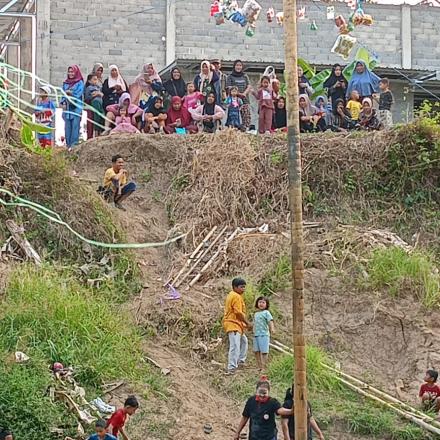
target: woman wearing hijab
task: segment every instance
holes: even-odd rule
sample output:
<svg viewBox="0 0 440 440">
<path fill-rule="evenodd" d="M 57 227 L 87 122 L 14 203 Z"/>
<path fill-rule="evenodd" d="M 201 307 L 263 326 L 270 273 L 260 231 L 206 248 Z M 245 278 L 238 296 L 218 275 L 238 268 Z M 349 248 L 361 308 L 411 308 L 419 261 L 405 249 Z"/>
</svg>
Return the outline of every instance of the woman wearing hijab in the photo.
<svg viewBox="0 0 440 440">
<path fill-rule="evenodd" d="M 63 117 L 65 124 L 65 132 L 66 144 L 69 151 L 78 143 L 80 132 L 80 124 L 83 108 L 84 80 L 78 65 L 73 65 L 68 68 L 67 77 L 63 83 L 62 88 L 66 96 L 61 99 L 60 103 L 63 109 Z"/>
<path fill-rule="evenodd" d="M 102 87 L 103 97 L 103 107 L 106 111 L 107 106 L 117 104 L 122 94 L 128 91 L 128 86 L 120 73 L 119 68 L 115 65 L 110 65 L 109 68 L 110 72 L 110 76 L 105 80 Z"/>
<path fill-rule="evenodd" d="M 96 76 L 98 80 L 98 84 L 102 87 L 104 81 L 103 79 L 103 75 L 104 67 L 102 63 L 95 63 L 95 64 L 93 67 L 91 74 L 96 75 Z"/>
<path fill-rule="evenodd" d="M 130 93 L 133 103 L 146 111 L 151 104 L 152 106 L 152 97 L 159 96 L 164 89 L 162 83 L 162 81 L 158 73 L 153 64 L 149 63 L 144 65 L 140 73 L 135 79 L 134 83 L 130 85 Z"/>
<path fill-rule="evenodd" d="M 323 95 L 321 95 L 316 98 L 315 102 L 315 106 L 317 109 L 317 114 L 324 118 L 326 125 L 329 125 L 331 122 L 331 114 L 332 110 L 331 106 L 329 106 L 327 97 Z"/>
<path fill-rule="evenodd" d="M 197 133 L 197 127 L 192 124 L 192 120 L 191 116 L 189 112 L 182 104 L 182 99 L 178 96 L 174 96 L 171 101 L 171 105 L 167 113 L 165 132 L 168 134 L 176 133 L 176 129 L 184 129 L 190 133 Z"/>
<path fill-rule="evenodd" d="M 299 97 L 299 106 L 300 128 L 301 133 L 323 131 L 326 129 L 325 119 L 320 116 L 316 107 L 312 105 L 310 100 L 307 94 L 300 94 Z"/>
<path fill-rule="evenodd" d="M 171 70 L 171 78 L 163 84 L 165 89 L 169 96 L 173 97 L 177 96 L 181 98 L 185 97 L 186 91 L 186 83 L 182 77 L 181 72 L 179 68 L 176 67 Z"/>
<path fill-rule="evenodd" d="M 364 98 L 362 102 L 362 110 L 360 114 L 359 124 L 362 129 L 369 130 L 379 130 L 382 128 L 379 120 L 377 116 L 376 111 L 373 107 L 372 100 L 369 98 Z"/>
<path fill-rule="evenodd" d="M 346 97 L 349 98 L 353 90 L 357 90 L 361 98 L 362 103 L 364 98 L 371 98 L 374 93 L 379 93 L 380 89 L 379 88 L 380 77 L 379 77 L 374 73 L 369 70 L 366 65 L 363 61 L 358 61 L 356 64 L 355 69 L 349 82 L 346 93 Z"/>
<path fill-rule="evenodd" d="M 314 90 L 311 86 L 309 81 L 304 74 L 304 73 L 303 69 L 299 66 L 297 68 L 298 76 L 298 80 L 299 94 L 306 94 L 309 96 L 313 95 Z"/>
<path fill-rule="evenodd" d="M 287 127 L 287 118 L 286 105 L 286 101 L 284 97 L 279 97 L 275 104 L 275 111 L 274 116 L 273 129 L 276 130 L 286 131 Z"/>
<path fill-rule="evenodd" d="M 100 127 L 96 128 L 94 124 L 95 112 L 91 109 L 88 106 L 86 110 L 87 114 L 87 139 L 90 139 L 94 137 L 96 131 L 103 131 Z M 85 86 L 85 90 L 87 90 L 87 87 L 90 86 L 89 78 L 96 75 L 97 80 L 97 84 L 102 90 L 103 80 L 103 72 L 104 68 L 102 63 L 95 63 L 91 72 L 88 76 Z M 85 97 L 85 103 L 89 106 L 91 105 L 91 101 Z"/>
<path fill-rule="evenodd" d="M 346 107 L 344 99 L 338 99 L 334 104 L 334 109 L 331 116 L 331 120 L 330 127 L 332 131 L 337 132 L 345 132 L 356 127 L 356 121 L 353 120 L 349 111 Z"/>
<path fill-rule="evenodd" d="M 346 90 L 348 85 L 347 81 L 343 75 L 343 69 L 340 64 L 336 64 L 332 66 L 332 71 L 328 79 L 324 82 L 323 87 L 327 89 L 329 96 L 331 100 L 333 111 L 336 107 L 337 100 L 342 99 L 345 105 L 345 100 Z"/>
<path fill-rule="evenodd" d="M 215 103 L 216 97 L 215 92 L 210 92 L 206 98 L 205 103 L 199 106 L 195 109 L 191 109 L 189 110 L 194 120 L 199 123 L 199 130 L 208 133 L 215 133 L 217 129 L 221 126 L 221 120 L 225 117 L 225 113 L 223 109 Z"/>
<path fill-rule="evenodd" d="M 219 77 L 213 66 L 206 60 L 201 63 L 200 73 L 195 76 L 194 80 L 194 84 L 197 90 L 201 92 L 205 98 L 211 93 L 214 92 L 215 94 L 215 84 L 219 79 Z"/>
<path fill-rule="evenodd" d="M 251 114 L 249 100 L 248 96 L 252 88 L 250 82 L 248 75 L 244 73 L 244 66 L 241 60 L 236 60 L 233 65 L 233 69 L 231 74 L 227 76 L 226 83 L 226 87 L 228 91 L 232 87 L 237 87 L 239 92 L 238 97 L 242 99 L 243 104 L 240 108 L 241 119 L 242 125 L 247 131 L 251 124 Z"/>
<path fill-rule="evenodd" d="M 107 111 L 105 122 L 105 126 L 106 128 L 103 134 L 108 134 L 110 131 L 116 120 L 116 117 L 121 116 L 120 112 L 121 108 L 126 108 L 126 113 L 125 117 L 130 118 L 132 125 L 136 128 L 142 117 L 143 111 L 137 105 L 133 104 L 129 92 L 124 92 L 120 97 L 118 103 L 109 105 L 106 109 Z"/>
</svg>

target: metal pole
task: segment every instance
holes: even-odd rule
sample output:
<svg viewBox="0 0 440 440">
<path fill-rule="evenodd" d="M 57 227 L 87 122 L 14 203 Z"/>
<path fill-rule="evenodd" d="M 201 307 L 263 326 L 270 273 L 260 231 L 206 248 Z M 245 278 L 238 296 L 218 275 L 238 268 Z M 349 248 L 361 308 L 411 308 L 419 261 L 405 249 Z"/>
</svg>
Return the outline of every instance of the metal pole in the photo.
<svg viewBox="0 0 440 440">
<path fill-rule="evenodd" d="M 298 90 L 297 61 L 297 27 L 296 0 L 284 0 L 284 26 L 285 48 L 285 63 L 288 127 L 288 163 L 289 185 L 289 197 L 291 217 L 291 255 L 293 288 L 292 297 L 294 360 L 294 405 L 295 427 L 295 440 L 307 440 L 307 394 L 306 371 L 306 354 L 304 332 L 304 250 L 302 208 L 301 161 Z"/>
</svg>

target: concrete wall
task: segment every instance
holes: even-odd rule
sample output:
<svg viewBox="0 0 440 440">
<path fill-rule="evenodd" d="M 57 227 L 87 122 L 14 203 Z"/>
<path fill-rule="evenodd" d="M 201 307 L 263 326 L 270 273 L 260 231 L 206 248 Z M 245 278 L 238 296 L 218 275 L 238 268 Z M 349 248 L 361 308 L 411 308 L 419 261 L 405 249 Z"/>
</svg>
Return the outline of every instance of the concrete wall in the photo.
<svg viewBox="0 0 440 440">
<path fill-rule="evenodd" d="M 245 37 L 245 30 L 236 24 L 228 22 L 220 26 L 216 26 L 213 18 L 209 17 L 210 2 L 206 0 L 137 0 L 79 0 L 75 2 L 65 0 L 43 1 L 39 1 L 38 34 L 39 72 L 54 83 L 61 83 L 67 64 L 78 63 L 86 73 L 97 60 L 106 64 L 117 63 L 127 78 L 133 79 L 143 63 L 153 61 L 160 69 L 175 59 L 198 60 L 215 57 L 231 60 L 238 58 L 265 63 L 283 62 L 283 30 L 275 23 L 268 24 L 265 18 L 265 10 L 271 5 L 279 12 L 282 8 L 282 0 L 259 0 L 264 9 L 254 37 Z M 416 7 L 372 4 L 365 7 L 366 12 L 373 15 L 375 22 L 372 27 L 358 26 L 353 34 L 363 44 L 378 55 L 382 66 L 404 68 L 440 70 L 440 8 Z M 332 20 L 326 20 L 326 3 L 306 0 L 300 4 L 306 6 L 306 20 L 298 22 L 298 40 L 300 56 L 315 64 L 332 64 L 343 59 L 329 52 L 337 36 L 337 29 Z M 348 16 L 351 10 L 344 4 L 332 3 L 338 13 Z M 316 32 L 309 28 L 313 19 L 319 27 Z M 149 7 L 153 10 L 129 16 Z"/>
<path fill-rule="evenodd" d="M 176 48 L 177 58 L 190 59 L 198 59 L 220 57 L 225 60 L 232 60 L 239 58 L 249 61 L 266 62 L 284 62 L 283 29 L 274 22 L 269 24 L 265 18 L 265 11 L 271 5 L 278 11 L 282 10 L 282 0 L 259 0 L 264 10 L 258 24 L 256 34 L 252 37 L 245 37 L 245 30 L 238 25 L 228 22 L 217 27 L 213 18 L 209 18 L 209 2 L 201 0 L 191 0 L 186 2 L 189 7 L 176 8 L 177 37 Z M 306 6 L 306 19 L 298 22 L 298 45 L 300 56 L 315 64 L 332 64 L 343 60 L 337 55 L 331 53 L 331 49 L 338 35 L 338 31 L 333 20 L 326 20 L 326 3 L 306 1 L 300 4 Z M 372 27 L 359 26 L 353 34 L 364 44 L 379 54 L 382 64 L 396 67 L 401 65 L 401 28 L 400 24 L 401 14 L 401 6 L 375 5 L 367 5 L 366 11 L 372 14 L 376 21 Z M 337 14 L 343 14 L 346 18 L 351 11 L 345 4 L 333 3 Z M 194 11 L 201 11 L 196 28 L 194 24 Z M 314 19 L 318 27 L 317 31 L 310 30 L 310 25 Z M 437 17 L 440 22 L 440 9 Z"/>
<path fill-rule="evenodd" d="M 79 64 L 84 74 L 90 71 L 95 62 L 102 62 L 106 67 L 110 64 L 117 64 L 122 72 L 129 80 L 134 78 L 143 64 L 152 61 L 161 66 L 165 65 L 165 43 L 162 39 L 166 32 L 166 0 L 149 0 L 145 1 L 131 0 L 78 0 L 74 2 L 62 0 L 50 1 L 50 80 L 54 84 L 60 84 L 64 79 L 67 66 L 71 64 Z M 38 65 L 44 64 L 49 61 L 40 59 Z M 152 7 L 151 11 L 136 13 Z"/>
</svg>

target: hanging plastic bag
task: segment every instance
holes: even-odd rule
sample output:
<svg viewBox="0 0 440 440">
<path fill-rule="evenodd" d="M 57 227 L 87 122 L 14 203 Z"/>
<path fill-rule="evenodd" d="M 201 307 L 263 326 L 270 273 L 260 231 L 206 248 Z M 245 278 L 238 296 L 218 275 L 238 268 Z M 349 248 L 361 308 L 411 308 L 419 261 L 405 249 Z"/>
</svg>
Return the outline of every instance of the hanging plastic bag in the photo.
<svg viewBox="0 0 440 440">
<path fill-rule="evenodd" d="M 274 18 L 275 18 L 275 14 L 274 7 L 273 9 L 272 7 L 267 10 L 266 15 L 268 23 L 272 23 Z"/>
<path fill-rule="evenodd" d="M 330 20 L 334 20 L 335 18 L 335 10 L 334 6 L 328 6 L 327 9 L 327 19 Z"/>
<path fill-rule="evenodd" d="M 351 51 L 356 43 L 357 39 L 353 37 L 348 35 L 339 35 L 335 42 L 334 46 L 331 50 L 332 53 L 336 53 L 341 56 L 344 60 L 348 59 L 349 56 Z"/>
<path fill-rule="evenodd" d="M 276 15 L 276 20 L 278 25 L 282 26 L 283 25 L 284 17 L 284 12 L 278 12 Z"/>
<path fill-rule="evenodd" d="M 229 20 L 235 23 L 241 24 L 239 25 L 243 27 L 247 25 L 247 20 L 245 16 L 239 11 L 235 11 L 230 17 Z"/>
<path fill-rule="evenodd" d="M 306 8 L 304 7 L 299 7 L 297 11 L 297 16 L 298 20 L 304 20 L 305 18 L 306 12 Z"/>
<path fill-rule="evenodd" d="M 318 27 L 315 20 L 313 20 L 310 26 L 310 30 L 315 31 L 319 30 L 318 29 Z"/>
<path fill-rule="evenodd" d="M 216 25 L 220 25 L 225 23 L 225 17 L 223 13 L 224 12 L 219 12 L 215 14 L 214 13 L 214 17 L 216 24 Z"/>
<path fill-rule="evenodd" d="M 220 12 L 220 6 L 219 1 L 213 1 L 211 5 L 210 14 L 211 18 L 212 17 L 217 13 Z"/>
<path fill-rule="evenodd" d="M 255 26 L 250 24 L 250 26 L 249 24 L 246 30 L 245 35 L 249 37 L 253 37 L 255 33 L 256 28 Z"/>
<path fill-rule="evenodd" d="M 252 24 L 256 22 L 261 12 L 262 8 L 260 4 L 255 0 L 246 0 L 241 10 L 242 14 L 246 17 L 247 21 Z"/>
<path fill-rule="evenodd" d="M 226 19 L 229 20 L 233 13 L 234 14 L 238 9 L 238 4 L 236 0 L 224 0 L 222 8 L 222 10 Z"/>
</svg>

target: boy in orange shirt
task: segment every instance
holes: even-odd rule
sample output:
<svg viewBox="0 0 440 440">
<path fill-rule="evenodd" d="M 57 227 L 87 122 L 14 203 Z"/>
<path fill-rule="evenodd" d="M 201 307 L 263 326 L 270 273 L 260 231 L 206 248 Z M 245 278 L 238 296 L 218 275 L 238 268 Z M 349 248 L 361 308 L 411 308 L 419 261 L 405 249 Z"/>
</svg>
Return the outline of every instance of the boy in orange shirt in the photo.
<svg viewBox="0 0 440 440">
<path fill-rule="evenodd" d="M 248 347 L 248 341 L 245 333 L 245 329 L 251 329 L 253 325 L 246 319 L 246 308 L 243 296 L 246 286 L 246 281 L 240 278 L 234 278 L 232 282 L 232 290 L 227 296 L 225 306 L 223 321 L 223 327 L 228 336 L 229 344 L 228 364 L 226 374 L 234 374 L 240 364 L 244 364 L 246 360 Z"/>
</svg>

